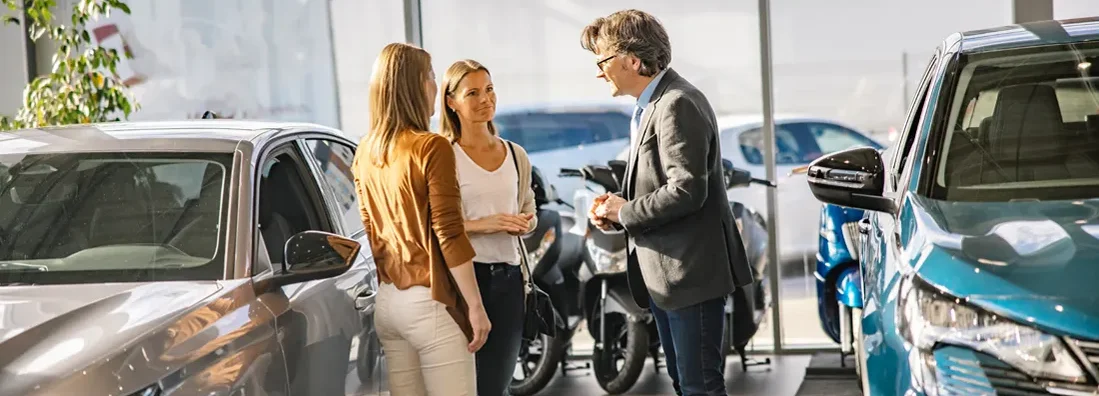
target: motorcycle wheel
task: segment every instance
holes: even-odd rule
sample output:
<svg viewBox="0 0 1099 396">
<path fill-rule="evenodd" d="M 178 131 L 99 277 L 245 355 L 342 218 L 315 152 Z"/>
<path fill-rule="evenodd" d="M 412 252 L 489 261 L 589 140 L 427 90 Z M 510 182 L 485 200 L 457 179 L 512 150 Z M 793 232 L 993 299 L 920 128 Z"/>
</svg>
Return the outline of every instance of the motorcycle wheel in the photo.
<svg viewBox="0 0 1099 396">
<path fill-rule="evenodd" d="M 624 316 L 619 314 L 608 314 L 606 330 L 610 340 L 601 348 L 594 348 L 592 357 L 593 371 L 600 387 L 610 394 L 620 394 L 628 391 L 636 382 L 640 375 L 648 355 L 649 335 L 645 323 L 625 320 Z"/>
<path fill-rule="evenodd" d="M 522 379 L 513 378 L 509 386 L 510 395 L 523 396 L 534 395 L 546 387 L 559 367 L 566 353 L 567 343 L 565 338 L 552 338 L 543 334 L 540 338 L 532 341 L 523 340 L 521 346 L 517 364 L 523 375 Z"/>
</svg>

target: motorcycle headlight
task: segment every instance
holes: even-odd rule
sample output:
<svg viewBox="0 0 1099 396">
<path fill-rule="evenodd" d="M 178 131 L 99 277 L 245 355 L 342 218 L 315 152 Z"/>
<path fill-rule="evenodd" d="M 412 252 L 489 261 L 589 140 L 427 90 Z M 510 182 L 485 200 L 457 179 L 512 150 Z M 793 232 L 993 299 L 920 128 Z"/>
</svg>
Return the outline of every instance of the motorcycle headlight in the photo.
<svg viewBox="0 0 1099 396">
<path fill-rule="evenodd" d="M 626 272 L 627 255 L 626 248 L 616 252 L 609 251 L 599 246 L 591 239 L 585 239 L 585 244 L 590 257 L 593 261 L 596 275 L 603 274 L 616 274 Z"/>
<path fill-rule="evenodd" d="M 528 262 L 534 265 L 540 262 L 543 257 L 545 256 L 549 249 L 555 241 L 557 236 L 555 228 L 549 228 L 543 235 L 537 247 L 533 250 L 527 253 Z"/>
<path fill-rule="evenodd" d="M 930 353 L 936 344 L 950 344 L 969 348 L 993 356 L 1023 372 L 1035 377 L 1076 382 L 1086 382 L 1087 378 L 1084 370 L 1060 338 L 1042 332 L 1035 328 L 1022 325 L 967 304 L 962 300 L 937 290 L 914 277 L 907 277 L 902 281 L 900 293 L 898 329 L 907 340 L 921 350 Z"/>
</svg>

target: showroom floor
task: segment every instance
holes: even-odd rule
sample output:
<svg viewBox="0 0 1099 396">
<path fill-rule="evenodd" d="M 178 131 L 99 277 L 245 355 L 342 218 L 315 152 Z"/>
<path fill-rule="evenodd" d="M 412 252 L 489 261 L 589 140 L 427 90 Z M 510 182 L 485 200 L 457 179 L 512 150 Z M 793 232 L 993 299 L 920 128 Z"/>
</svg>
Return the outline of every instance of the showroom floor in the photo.
<svg viewBox="0 0 1099 396">
<path fill-rule="evenodd" d="M 771 366 L 762 366 L 750 367 L 746 373 L 741 370 L 739 358 L 730 358 L 727 364 L 726 380 L 728 393 L 732 395 L 749 395 L 794 396 L 800 386 L 810 359 L 808 355 L 773 356 Z M 557 376 L 540 395 L 601 395 L 606 394 L 587 370 L 578 370 L 565 377 Z M 637 383 L 627 395 L 675 395 L 670 380 L 663 369 L 658 373 L 654 372 L 651 358 Z"/>
</svg>

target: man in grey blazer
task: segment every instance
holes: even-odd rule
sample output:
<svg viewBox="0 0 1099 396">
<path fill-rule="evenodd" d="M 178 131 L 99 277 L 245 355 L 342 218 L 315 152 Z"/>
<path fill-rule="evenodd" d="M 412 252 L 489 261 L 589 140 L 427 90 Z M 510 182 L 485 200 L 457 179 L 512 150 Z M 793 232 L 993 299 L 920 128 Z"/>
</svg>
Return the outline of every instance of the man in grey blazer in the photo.
<svg viewBox="0 0 1099 396">
<path fill-rule="evenodd" d="M 715 114 L 704 94 L 668 66 L 672 57 L 667 33 L 656 18 L 639 10 L 623 10 L 595 20 L 582 32 L 582 45 L 595 54 L 600 77 L 610 85 L 614 96 L 630 95 L 638 99 L 631 122 L 631 148 L 622 193 L 598 196 L 589 212 L 590 220 L 602 229 L 623 228 L 628 235 L 628 275 L 631 293 L 638 304 L 653 311 L 675 390 L 679 395 L 726 395 L 723 374 L 725 353 L 721 350 L 725 299 L 735 289 L 755 281 L 726 194 Z"/>
</svg>

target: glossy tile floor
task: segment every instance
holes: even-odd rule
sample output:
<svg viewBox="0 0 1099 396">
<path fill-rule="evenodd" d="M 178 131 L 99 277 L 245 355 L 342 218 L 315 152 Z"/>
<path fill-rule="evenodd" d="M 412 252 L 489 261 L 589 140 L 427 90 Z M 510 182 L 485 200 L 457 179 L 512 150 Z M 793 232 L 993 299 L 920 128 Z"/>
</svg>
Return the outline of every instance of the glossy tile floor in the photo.
<svg viewBox="0 0 1099 396">
<path fill-rule="evenodd" d="M 771 365 L 750 367 L 747 372 L 742 372 L 739 358 L 731 357 L 727 364 L 726 380 L 728 395 L 737 395 L 795 396 L 805 375 L 805 370 L 810 361 L 810 355 L 789 355 L 785 356 L 771 357 Z M 606 394 L 599 386 L 588 370 L 574 370 L 565 377 L 557 375 L 548 386 L 538 396 L 594 396 Z M 659 373 L 653 371 L 652 359 L 649 359 L 637 383 L 625 395 L 640 396 L 675 395 L 669 378 L 662 368 Z M 361 389 L 356 395 L 369 396 L 377 395 L 386 396 L 389 392 L 376 393 Z"/>
<path fill-rule="evenodd" d="M 761 366 L 749 367 L 747 372 L 742 372 L 739 357 L 731 357 L 727 362 L 726 380 L 728 395 L 737 395 L 794 396 L 799 388 L 810 360 L 808 354 L 771 357 L 771 366 Z M 569 373 L 567 377 L 557 376 L 540 395 L 580 396 L 606 395 L 588 370 L 577 370 Z M 650 359 L 637 383 L 627 394 L 641 396 L 674 395 L 674 391 L 666 372 L 662 368 L 659 373 L 653 371 L 652 359 Z"/>
</svg>

